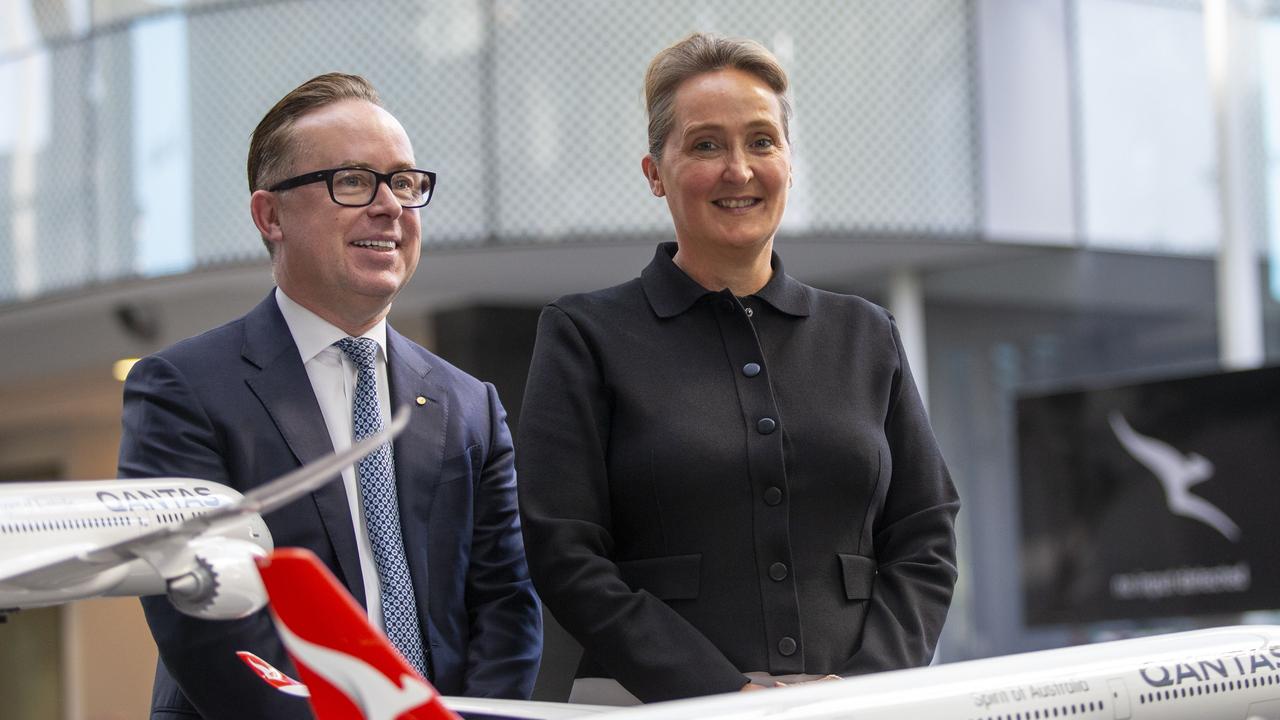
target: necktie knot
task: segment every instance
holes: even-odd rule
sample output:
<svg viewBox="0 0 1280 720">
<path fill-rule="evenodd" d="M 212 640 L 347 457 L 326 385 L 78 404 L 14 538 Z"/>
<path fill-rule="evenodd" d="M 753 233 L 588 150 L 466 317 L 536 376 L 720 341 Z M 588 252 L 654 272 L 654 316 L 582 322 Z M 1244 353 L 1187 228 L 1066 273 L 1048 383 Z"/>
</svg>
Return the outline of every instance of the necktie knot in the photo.
<svg viewBox="0 0 1280 720">
<path fill-rule="evenodd" d="M 373 339 L 364 337 L 356 338 L 346 336 L 333 344 L 344 352 L 349 359 L 359 368 L 365 369 L 374 367 L 374 361 L 376 356 L 377 344 Z"/>
</svg>

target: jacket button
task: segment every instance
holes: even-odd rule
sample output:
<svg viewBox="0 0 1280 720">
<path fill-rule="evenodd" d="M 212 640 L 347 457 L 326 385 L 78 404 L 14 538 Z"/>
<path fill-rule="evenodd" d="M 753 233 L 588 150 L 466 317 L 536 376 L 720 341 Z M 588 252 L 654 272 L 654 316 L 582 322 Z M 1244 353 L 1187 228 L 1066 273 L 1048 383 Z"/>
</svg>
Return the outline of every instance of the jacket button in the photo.
<svg viewBox="0 0 1280 720">
<path fill-rule="evenodd" d="M 788 576 L 788 568 L 783 562 L 774 562 L 769 569 L 769 576 L 775 581 L 782 581 Z"/>
<path fill-rule="evenodd" d="M 758 432 L 766 435 L 771 433 L 776 429 L 777 423 L 772 418 L 766 417 L 760 419 L 757 424 Z"/>
<path fill-rule="evenodd" d="M 763 498 L 766 504 L 772 506 L 778 505 L 782 500 L 782 491 L 777 487 L 768 487 L 763 494 Z"/>
<path fill-rule="evenodd" d="M 746 363 L 742 369 L 742 373 L 749 378 L 757 376 L 761 370 L 761 366 L 756 363 Z"/>
<path fill-rule="evenodd" d="M 795 640 L 788 636 L 781 639 L 778 644 L 778 649 L 781 654 L 785 656 L 791 656 L 797 651 L 797 644 Z"/>
</svg>

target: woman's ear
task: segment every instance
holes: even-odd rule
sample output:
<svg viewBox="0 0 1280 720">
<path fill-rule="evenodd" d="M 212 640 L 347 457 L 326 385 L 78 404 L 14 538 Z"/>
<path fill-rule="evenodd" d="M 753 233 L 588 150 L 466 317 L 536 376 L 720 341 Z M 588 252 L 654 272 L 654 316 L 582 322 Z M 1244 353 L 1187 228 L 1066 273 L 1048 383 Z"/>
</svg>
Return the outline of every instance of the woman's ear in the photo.
<svg viewBox="0 0 1280 720">
<path fill-rule="evenodd" d="M 651 154 L 646 154 L 642 160 L 642 169 L 650 186 L 652 194 L 657 197 L 664 197 L 665 193 L 659 171 L 657 162 Z"/>
</svg>

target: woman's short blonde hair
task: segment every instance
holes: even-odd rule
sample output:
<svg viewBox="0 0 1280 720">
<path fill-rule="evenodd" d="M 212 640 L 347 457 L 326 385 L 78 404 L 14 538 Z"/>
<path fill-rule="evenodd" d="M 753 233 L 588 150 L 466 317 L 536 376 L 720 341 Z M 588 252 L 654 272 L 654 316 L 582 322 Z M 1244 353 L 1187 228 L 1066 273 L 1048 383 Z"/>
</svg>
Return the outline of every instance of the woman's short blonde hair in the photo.
<svg viewBox="0 0 1280 720">
<path fill-rule="evenodd" d="M 701 74 L 726 69 L 735 69 L 754 75 L 766 84 L 777 96 L 781 111 L 784 136 L 789 144 L 789 122 L 791 107 L 787 97 L 788 83 L 787 75 L 774 55 L 759 43 L 748 39 L 730 38 L 708 33 L 694 33 L 661 51 L 651 61 L 645 76 L 645 91 L 648 120 L 649 152 L 655 160 L 660 159 L 663 146 L 674 122 L 674 98 L 677 90 L 684 81 Z"/>
</svg>

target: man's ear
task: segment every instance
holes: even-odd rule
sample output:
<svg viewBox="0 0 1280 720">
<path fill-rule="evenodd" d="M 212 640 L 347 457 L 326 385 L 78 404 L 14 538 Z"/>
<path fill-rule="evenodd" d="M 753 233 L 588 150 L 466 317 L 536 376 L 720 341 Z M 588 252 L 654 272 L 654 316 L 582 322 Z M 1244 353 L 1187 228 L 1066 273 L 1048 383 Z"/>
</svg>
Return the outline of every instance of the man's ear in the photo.
<svg viewBox="0 0 1280 720">
<path fill-rule="evenodd" d="M 652 194 L 657 197 L 665 197 L 665 191 L 659 174 L 657 162 L 651 154 L 646 154 L 642 160 L 642 169 L 650 186 Z"/>
<path fill-rule="evenodd" d="M 280 220 L 279 197 L 274 193 L 260 189 L 253 192 L 250 201 L 251 216 L 263 239 L 274 244 L 280 243 L 283 238 Z"/>
</svg>

